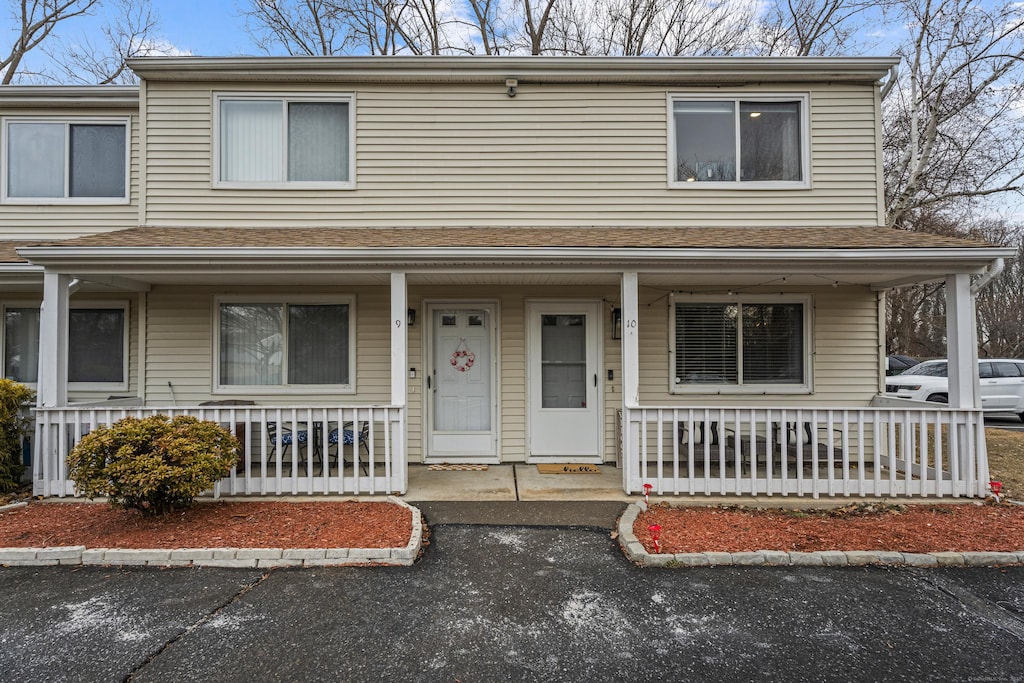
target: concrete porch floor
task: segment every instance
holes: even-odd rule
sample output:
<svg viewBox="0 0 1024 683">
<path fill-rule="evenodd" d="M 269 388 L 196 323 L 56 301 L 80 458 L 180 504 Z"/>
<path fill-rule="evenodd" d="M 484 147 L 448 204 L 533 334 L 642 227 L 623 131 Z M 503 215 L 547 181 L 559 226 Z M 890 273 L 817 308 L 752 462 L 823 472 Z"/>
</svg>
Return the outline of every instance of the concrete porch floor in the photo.
<svg viewBox="0 0 1024 683">
<path fill-rule="evenodd" d="M 534 464 L 516 463 L 514 464 L 491 465 L 484 471 L 433 471 L 421 464 L 410 464 L 408 471 L 408 491 L 402 498 L 410 503 L 433 501 L 613 501 L 626 502 L 637 499 L 624 493 L 622 486 L 622 471 L 614 466 L 604 464 L 600 465 L 601 474 L 540 474 Z"/>
</svg>

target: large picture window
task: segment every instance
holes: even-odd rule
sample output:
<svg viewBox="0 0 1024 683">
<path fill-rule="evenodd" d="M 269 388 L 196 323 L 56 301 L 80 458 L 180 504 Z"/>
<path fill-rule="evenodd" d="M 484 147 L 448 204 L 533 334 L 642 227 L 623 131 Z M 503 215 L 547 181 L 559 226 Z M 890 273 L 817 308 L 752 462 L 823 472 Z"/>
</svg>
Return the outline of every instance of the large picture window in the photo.
<svg viewBox="0 0 1024 683">
<path fill-rule="evenodd" d="M 127 308 L 125 304 L 109 305 L 104 304 L 95 307 L 73 308 L 69 311 L 68 346 L 68 380 L 72 388 L 122 390 L 127 389 Z M 4 308 L 4 377 L 29 384 L 38 382 L 40 312 L 38 306 L 22 306 L 12 305 Z"/>
<path fill-rule="evenodd" d="M 673 186 L 685 187 L 692 183 L 709 183 L 752 186 L 803 187 L 807 182 L 806 102 L 804 97 L 755 99 L 723 98 L 710 99 L 677 97 L 671 99 L 672 163 L 670 182 Z"/>
<path fill-rule="evenodd" d="M 749 389 L 761 391 L 806 389 L 809 385 L 808 316 L 809 304 L 805 301 L 765 301 L 759 300 L 717 301 L 708 300 L 684 301 L 673 299 L 671 326 L 671 360 L 674 392 L 706 392 L 714 385 L 739 391 Z"/>
<path fill-rule="evenodd" d="M 353 348 L 352 303 L 346 300 L 326 302 L 247 302 L 219 301 L 217 305 L 218 327 L 218 384 L 221 389 L 241 388 L 306 387 L 352 387 Z"/>
<path fill-rule="evenodd" d="M 219 96 L 216 101 L 218 139 L 215 145 L 215 184 L 222 187 L 275 186 L 287 188 L 316 187 L 347 188 L 352 186 L 352 156 L 351 97 L 338 97 L 325 99 Z"/>
<path fill-rule="evenodd" d="M 3 131 L 4 200 L 27 203 L 107 203 L 127 200 L 127 179 L 128 120 L 78 120 L 66 121 L 15 119 L 4 119 Z"/>
</svg>

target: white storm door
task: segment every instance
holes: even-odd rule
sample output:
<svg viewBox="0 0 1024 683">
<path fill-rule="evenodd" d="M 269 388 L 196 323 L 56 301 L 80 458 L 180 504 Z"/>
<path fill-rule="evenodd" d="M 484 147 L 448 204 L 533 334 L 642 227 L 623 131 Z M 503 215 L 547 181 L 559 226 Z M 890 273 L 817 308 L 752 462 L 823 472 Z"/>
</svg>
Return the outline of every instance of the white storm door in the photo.
<svg viewBox="0 0 1024 683">
<path fill-rule="evenodd" d="M 600 324 L 601 303 L 597 302 L 530 302 L 528 306 L 529 442 L 531 459 L 557 459 L 566 461 L 601 462 L 601 418 L 599 384 Z"/>
<path fill-rule="evenodd" d="M 497 457 L 496 405 L 494 369 L 494 308 L 490 306 L 431 305 L 427 306 L 431 329 L 427 383 L 427 419 L 428 458 L 436 459 L 458 457 L 493 459 Z"/>
</svg>

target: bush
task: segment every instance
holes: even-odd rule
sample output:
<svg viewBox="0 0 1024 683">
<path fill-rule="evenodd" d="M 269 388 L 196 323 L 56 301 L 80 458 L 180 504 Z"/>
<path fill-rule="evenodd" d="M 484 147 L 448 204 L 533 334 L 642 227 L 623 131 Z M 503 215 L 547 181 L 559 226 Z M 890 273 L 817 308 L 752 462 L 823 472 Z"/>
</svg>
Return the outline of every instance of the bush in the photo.
<svg viewBox="0 0 1024 683">
<path fill-rule="evenodd" d="M 100 427 L 81 439 L 68 456 L 69 476 L 86 497 L 107 496 L 113 507 L 139 510 L 144 516 L 154 516 L 191 506 L 195 497 L 229 474 L 235 464 L 240 445 L 235 437 L 217 424 L 187 416 L 177 416 L 172 421 L 162 414 L 142 419 L 127 417 L 108 427 Z"/>
<path fill-rule="evenodd" d="M 31 421 L 22 415 L 22 405 L 34 401 L 34 392 L 28 387 L 8 379 L 0 379 L 0 493 L 12 491 L 19 486 L 24 467 L 22 463 L 22 438 L 25 436 Z"/>
</svg>

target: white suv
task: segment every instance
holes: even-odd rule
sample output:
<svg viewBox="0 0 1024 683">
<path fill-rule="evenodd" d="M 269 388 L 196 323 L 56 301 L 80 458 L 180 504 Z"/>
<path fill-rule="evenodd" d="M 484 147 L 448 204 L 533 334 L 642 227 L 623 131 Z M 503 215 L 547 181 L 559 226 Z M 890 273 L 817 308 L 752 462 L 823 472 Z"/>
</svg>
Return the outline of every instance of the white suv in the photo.
<svg viewBox="0 0 1024 683">
<path fill-rule="evenodd" d="M 1014 359 L 989 359 L 979 361 L 979 372 L 982 407 L 985 412 L 1010 412 L 1018 414 L 1024 421 L 1024 360 Z M 908 369 L 904 373 L 886 378 L 886 395 L 900 398 L 944 403 L 948 401 L 947 360 L 935 360 L 921 363 Z"/>
</svg>

